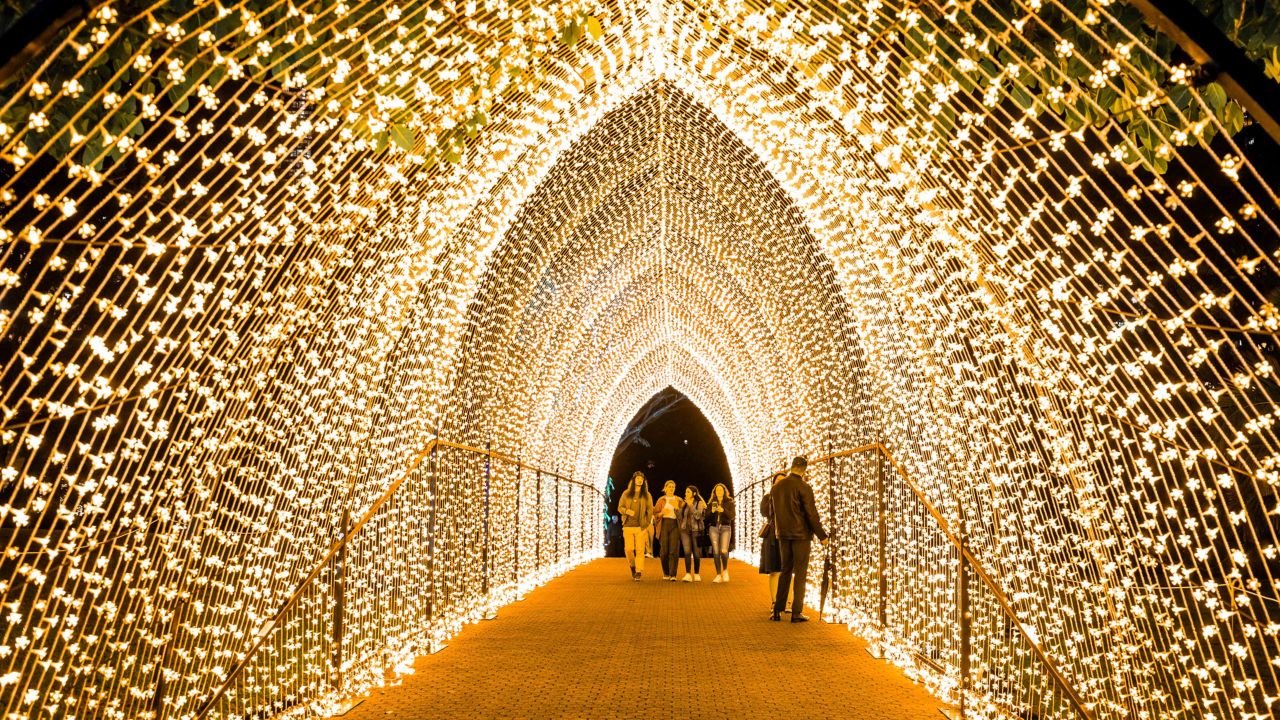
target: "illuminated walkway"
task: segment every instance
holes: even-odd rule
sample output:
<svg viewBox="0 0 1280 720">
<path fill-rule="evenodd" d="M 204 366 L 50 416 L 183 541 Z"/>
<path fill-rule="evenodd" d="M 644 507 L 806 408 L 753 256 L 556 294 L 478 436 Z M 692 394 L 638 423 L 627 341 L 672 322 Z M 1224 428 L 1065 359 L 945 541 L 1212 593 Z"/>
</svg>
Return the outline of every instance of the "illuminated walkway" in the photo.
<svg viewBox="0 0 1280 720">
<path fill-rule="evenodd" d="M 812 621 L 803 625 L 767 622 L 767 584 L 753 567 L 734 561 L 729 585 L 710 584 L 711 572 L 700 585 L 663 583 L 655 577 L 637 585 L 628 579 L 624 560 L 611 558 L 592 562 L 530 593 L 525 600 L 503 609 L 497 620 L 465 628 L 442 653 L 418 659 L 414 674 L 397 687 L 379 691 L 345 717 L 360 720 L 391 717 L 406 718 L 848 718 L 885 719 L 938 717 L 939 702 L 893 667 L 862 652 L 865 645 L 840 626 Z"/>
</svg>

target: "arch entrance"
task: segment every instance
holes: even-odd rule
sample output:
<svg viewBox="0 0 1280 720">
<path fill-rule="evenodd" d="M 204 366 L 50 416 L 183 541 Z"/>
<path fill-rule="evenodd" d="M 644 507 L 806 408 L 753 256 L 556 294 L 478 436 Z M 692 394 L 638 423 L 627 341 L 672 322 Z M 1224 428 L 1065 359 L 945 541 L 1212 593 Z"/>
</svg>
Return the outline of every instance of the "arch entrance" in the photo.
<svg viewBox="0 0 1280 720">
<path fill-rule="evenodd" d="M 623 553 L 620 526 L 615 512 L 619 498 L 627 487 L 632 473 L 638 470 L 646 473 L 650 494 L 659 495 L 666 480 L 675 480 L 680 494 L 689 486 L 696 487 L 705 499 L 717 483 L 724 483 L 733 493 L 734 485 L 729 462 L 721 440 L 713 425 L 695 402 L 676 389 L 669 386 L 656 394 L 635 413 L 619 440 L 610 465 L 607 488 L 610 512 L 606 550 L 607 556 L 620 557 Z"/>
</svg>

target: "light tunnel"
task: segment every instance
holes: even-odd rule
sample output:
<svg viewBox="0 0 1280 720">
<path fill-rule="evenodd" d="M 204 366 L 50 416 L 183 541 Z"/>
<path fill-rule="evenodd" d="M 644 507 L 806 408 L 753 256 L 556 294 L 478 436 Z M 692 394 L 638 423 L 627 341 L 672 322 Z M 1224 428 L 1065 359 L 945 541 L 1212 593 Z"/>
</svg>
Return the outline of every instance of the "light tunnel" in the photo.
<svg viewBox="0 0 1280 720">
<path fill-rule="evenodd" d="M 629 417 L 668 386 L 696 403 L 723 441 L 741 508 L 737 554 L 754 558 L 762 480 L 794 454 L 809 455 L 818 502 L 834 533 L 828 620 L 842 623 L 970 718 L 1273 718 L 1280 693 L 1278 350 L 1280 247 L 1273 141 L 1129 4 L 1105 1 L 851 2 L 439 2 L 419 4 L 265 0 L 235 3 L 98 3 L 37 44 L 0 93 L 0 343 L 0 524 L 6 549 L 0 564 L 0 712 L 6 717 L 199 718 L 304 717 L 329 711 L 392 677 L 472 623 L 602 551 L 605 475 Z"/>
</svg>

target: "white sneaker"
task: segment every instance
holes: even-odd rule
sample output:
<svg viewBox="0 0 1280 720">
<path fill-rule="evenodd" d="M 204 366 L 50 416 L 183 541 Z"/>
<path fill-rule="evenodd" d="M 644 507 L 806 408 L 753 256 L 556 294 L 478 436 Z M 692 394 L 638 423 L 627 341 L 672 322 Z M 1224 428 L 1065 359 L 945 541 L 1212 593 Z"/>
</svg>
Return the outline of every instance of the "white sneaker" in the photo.
<svg viewBox="0 0 1280 720">
<path fill-rule="evenodd" d="M 696 582 L 701 582 L 701 578 L 699 574 L 694 574 L 693 577 L 693 581 Z"/>
<path fill-rule="evenodd" d="M 729 574 L 727 570 L 722 573 L 722 582 L 729 582 Z"/>
<path fill-rule="evenodd" d="M 720 583 L 722 582 L 722 578 L 721 574 L 717 574 L 713 580 L 712 582 L 715 583 Z"/>
<path fill-rule="evenodd" d="M 682 577 L 682 582 L 692 582 L 692 576 L 688 573 L 687 573 Z"/>
</svg>

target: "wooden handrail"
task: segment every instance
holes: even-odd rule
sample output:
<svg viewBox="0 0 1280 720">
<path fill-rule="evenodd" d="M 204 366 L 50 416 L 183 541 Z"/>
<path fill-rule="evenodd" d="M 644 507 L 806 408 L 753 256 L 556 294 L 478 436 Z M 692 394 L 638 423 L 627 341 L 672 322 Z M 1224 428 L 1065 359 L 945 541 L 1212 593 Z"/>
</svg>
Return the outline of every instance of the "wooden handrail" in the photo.
<svg viewBox="0 0 1280 720">
<path fill-rule="evenodd" d="M 1050 676 L 1066 696 L 1078 713 L 1088 720 L 1093 720 L 1094 716 L 1074 686 L 1041 646 L 1034 636 L 1018 617 L 1007 594 L 972 551 L 951 528 L 944 517 L 910 477 L 904 468 L 882 443 L 875 442 L 814 457 L 809 460 L 811 466 L 825 461 L 871 451 L 878 451 L 894 469 L 903 482 L 918 499 L 946 537 L 968 562 L 972 571 L 977 575 L 992 593 L 1003 612 L 1027 642 Z M 768 480 L 772 474 L 747 486 L 744 491 Z"/>
<path fill-rule="evenodd" d="M 272 617 L 254 636 L 248 649 L 233 666 L 216 690 L 200 708 L 196 716 L 197 720 L 204 720 L 217 702 L 226 692 L 280 622 L 333 557 L 350 542 L 397 491 L 431 452 L 439 448 L 451 448 L 486 456 L 514 464 L 518 467 L 539 472 L 546 476 L 593 489 L 603 497 L 603 492 L 594 486 L 556 473 L 545 471 L 504 454 L 438 438 L 434 438 L 415 456 L 405 470 L 366 510 L 351 528 L 331 544 L 326 552 Z"/>
</svg>

